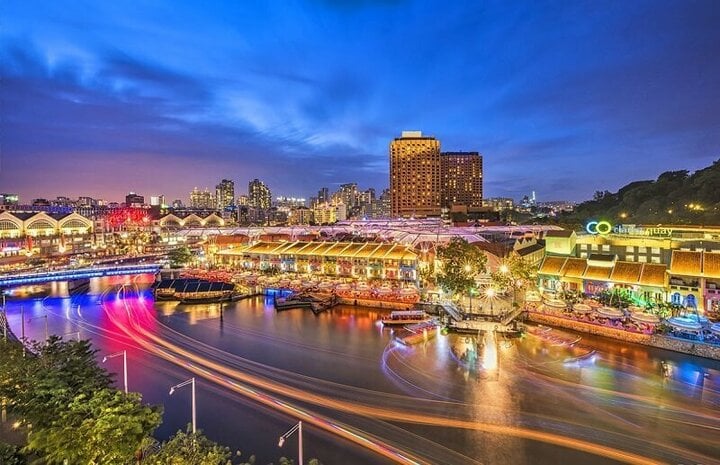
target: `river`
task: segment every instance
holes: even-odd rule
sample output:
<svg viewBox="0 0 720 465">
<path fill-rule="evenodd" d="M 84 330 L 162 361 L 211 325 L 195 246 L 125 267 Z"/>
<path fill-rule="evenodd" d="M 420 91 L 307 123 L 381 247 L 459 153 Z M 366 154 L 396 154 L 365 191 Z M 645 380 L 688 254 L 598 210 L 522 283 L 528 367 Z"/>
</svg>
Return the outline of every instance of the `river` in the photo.
<svg viewBox="0 0 720 465">
<path fill-rule="evenodd" d="M 504 340 L 501 336 L 430 335 L 429 341 L 411 348 L 393 341 L 392 331 L 378 323 L 381 311 L 344 305 L 317 316 L 299 309 L 276 313 L 268 299 L 255 298 L 224 305 L 182 305 L 175 302 L 155 302 L 149 289 L 150 277 L 123 277 L 94 280 L 87 292 L 69 297 L 29 298 L 7 302 L 10 325 L 19 336 L 22 308 L 28 338 L 44 339 L 46 313 L 49 333 L 54 334 L 78 332 L 99 350 L 99 356 L 127 349 L 130 390 L 140 392 L 146 402 L 165 405 L 164 422 L 155 436 L 163 439 L 190 422 L 190 390 L 184 389 L 169 397 L 169 387 L 194 375 L 197 379 L 198 427 L 213 439 L 244 454 L 257 453 L 259 463 L 276 462 L 280 455 L 296 458 L 297 441 L 293 435 L 280 450 L 277 439 L 299 419 L 304 419 L 304 458 L 318 457 L 325 465 L 390 463 L 489 464 L 720 463 L 720 362 L 548 328 L 534 327 L 522 338 Z M 108 360 L 107 369 L 122 375 L 121 358 Z M 663 374 L 662 361 L 671 367 L 669 374 Z"/>
</svg>

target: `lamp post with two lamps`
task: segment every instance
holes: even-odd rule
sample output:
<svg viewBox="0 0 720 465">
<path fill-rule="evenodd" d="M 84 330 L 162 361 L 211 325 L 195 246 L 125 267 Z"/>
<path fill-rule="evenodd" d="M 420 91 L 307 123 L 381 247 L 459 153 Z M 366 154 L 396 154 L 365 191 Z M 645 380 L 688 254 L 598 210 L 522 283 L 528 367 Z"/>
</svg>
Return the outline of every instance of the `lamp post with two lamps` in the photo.
<svg viewBox="0 0 720 465">
<path fill-rule="evenodd" d="M 192 416 L 192 433 L 195 434 L 196 432 L 196 398 L 195 381 L 195 377 L 192 378 L 171 387 L 169 391 L 169 395 L 173 395 L 176 390 L 190 384 L 191 386 L 192 404 L 191 402 Z"/>
<path fill-rule="evenodd" d="M 104 363 L 109 359 L 122 355 L 123 359 L 123 369 L 124 387 L 124 391 L 127 395 L 128 391 L 128 386 L 127 363 L 127 354 L 126 349 L 118 352 L 105 356 L 102 361 Z"/>
<path fill-rule="evenodd" d="M 291 428 L 279 438 L 278 447 L 283 447 L 285 440 L 290 436 L 297 431 L 298 433 L 298 461 L 299 465 L 303 465 L 303 446 L 302 425 L 302 421 L 298 421 L 298 423 Z"/>
</svg>

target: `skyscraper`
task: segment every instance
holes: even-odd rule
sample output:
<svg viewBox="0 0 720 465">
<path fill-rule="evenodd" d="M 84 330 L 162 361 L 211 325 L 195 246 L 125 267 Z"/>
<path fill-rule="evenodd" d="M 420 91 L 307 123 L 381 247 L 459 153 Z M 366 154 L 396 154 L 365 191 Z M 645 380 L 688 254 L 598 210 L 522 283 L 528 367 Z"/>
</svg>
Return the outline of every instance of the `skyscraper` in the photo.
<svg viewBox="0 0 720 465">
<path fill-rule="evenodd" d="M 234 181 L 226 179 L 222 179 L 220 183 L 216 187 L 215 194 L 216 206 L 218 210 L 223 210 L 229 207 L 234 207 L 235 201 Z"/>
<path fill-rule="evenodd" d="M 135 192 L 131 192 L 125 196 L 125 203 L 127 207 L 142 207 L 144 203 L 144 196 L 137 194 Z"/>
<path fill-rule="evenodd" d="M 206 188 L 204 191 L 200 191 L 196 186 L 190 194 L 190 207 L 196 209 L 213 209 L 216 207 L 214 195 Z"/>
<path fill-rule="evenodd" d="M 249 206 L 261 209 L 269 209 L 271 206 L 271 191 L 263 182 L 257 179 L 255 179 L 249 183 L 248 190 Z"/>
<path fill-rule="evenodd" d="M 317 202 L 320 203 L 328 203 L 330 200 L 330 195 L 329 190 L 327 187 L 323 187 L 318 191 L 318 195 Z"/>
<path fill-rule="evenodd" d="M 440 141 L 432 137 L 424 137 L 421 131 L 403 131 L 401 138 L 395 138 L 390 144 L 390 182 L 392 213 L 393 217 L 423 217 L 440 215 L 441 178 L 440 153 Z"/>
<path fill-rule="evenodd" d="M 448 209 L 453 205 L 463 205 L 469 207 L 482 207 L 482 158 L 478 152 L 443 152 L 440 157 L 441 163 L 441 206 Z"/>
</svg>

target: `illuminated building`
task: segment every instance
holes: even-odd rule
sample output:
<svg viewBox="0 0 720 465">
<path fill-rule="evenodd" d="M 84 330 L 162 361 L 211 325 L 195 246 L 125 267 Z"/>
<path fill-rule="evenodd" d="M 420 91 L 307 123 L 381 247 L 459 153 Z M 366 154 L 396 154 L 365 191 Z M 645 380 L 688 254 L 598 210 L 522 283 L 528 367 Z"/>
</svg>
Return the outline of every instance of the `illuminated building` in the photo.
<svg viewBox="0 0 720 465">
<path fill-rule="evenodd" d="M 514 205 L 514 201 L 512 198 L 498 197 L 493 198 L 482 198 L 482 206 L 491 208 L 496 211 L 514 210 L 515 206 Z"/>
<path fill-rule="evenodd" d="M 395 217 L 424 217 L 440 215 L 441 178 L 440 141 L 432 137 L 424 137 L 420 131 L 403 131 L 401 138 L 395 138 L 389 146 L 390 166 L 391 214 Z"/>
<path fill-rule="evenodd" d="M 125 196 L 125 205 L 128 207 L 141 207 L 144 205 L 145 201 L 144 197 L 141 195 L 131 192 Z"/>
<path fill-rule="evenodd" d="M 539 274 L 541 286 L 548 290 L 567 288 L 581 290 L 587 293 L 594 293 L 605 288 L 619 287 L 629 289 L 634 296 L 642 300 L 657 299 L 704 312 L 713 312 L 720 317 L 720 236 L 720 228 L 689 226 L 651 225 L 653 226 L 598 224 L 589 221 L 587 230 L 580 234 L 570 231 L 549 231 L 545 233 L 546 246 L 548 255 L 541 266 Z M 604 263 L 613 265 L 609 274 L 597 270 Z"/>
<path fill-rule="evenodd" d="M 235 204 L 235 196 L 234 183 L 232 180 L 222 179 L 220 183 L 216 187 L 215 194 L 216 208 L 219 210 L 223 210 L 226 208 L 233 207 Z"/>
<path fill-rule="evenodd" d="M 215 209 L 216 207 L 215 199 L 213 195 L 207 188 L 203 191 L 201 191 L 196 187 L 190 192 L 190 207 L 194 209 Z"/>
<path fill-rule="evenodd" d="M 248 206 L 260 209 L 269 209 L 271 206 L 271 201 L 272 199 L 271 192 L 267 185 L 258 179 L 250 180 L 248 187 Z"/>
<path fill-rule="evenodd" d="M 464 205 L 468 207 L 482 207 L 482 158 L 478 152 L 443 152 L 440 156 L 441 190 L 441 206 L 448 209 L 453 205 Z"/>
<path fill-rule="evenodd" d="M 369 242 L 358 243 L 348 242 L 259 242 L 252 245 L 217 251 L 214 258 L 217 263 L 236 269 L 255 270 L 264 270 L 273 268 L 283 271 L 306 273 L 319 273 L 336 276 L 413 281 L 417 281 L 418 253 L 410 247 L 396 244 Z"/>
<path fill-rule="evenodd" d="M 276 198 L 275 203 L 276 206 L 281 207 L 293 208 L 298 207 L 304 207 L 306 204 L 306 199 L 298 197 L 290 197 L 282 196 Z"/>
<path fill-rule="evenodd" d="M 347 183 L 341 185 L 338 194 L 338 200 L 344 204 L 350 209 L 358 204 L 358 192 L 357 183 Z"/>
<path fill-rule="evenodd" d="M 4 193 L 0 193 L 0 205 L 17 205 L 19 202 L 19 198 L 17 194 Z"/>
<path fill-rule="evenodd" d="M 212 227 L 216 228 L 225 226 L 225 220 L 215 212 L 205 214 L 192 212 L 193 213 L 182 214 L 178 212 L 174 212 L 163 216 L 156 221 L 157 225 L 163 228 L 177 229 L 182 228 L 197 228 Z"/>
<path fill-rule="evenodd" d="M 94 244 L 94 238 L 92 234 L 94 229 L 93 221 L 76 213 L 57 214 L 42 212 L 6 212 L 0 213 L 0 257 L 34 253 L 44 255 L 59 253 L 76 253 L 88 251 Z"/>
<path fill-rule="evenodd" d="M 320 203 L 328 203 L 330 200 L 330 196 L 329 189 L 326 187 L 322 187 L 318 192 L 317 202 Z"/>
<path fill-rule="evenodd" d="M 299 206 L 289 210 L 287 220 L 288 225 L 303 225 L 310 224 L 313 220 L 313 210 L 303 206 Z"/>
</svg>

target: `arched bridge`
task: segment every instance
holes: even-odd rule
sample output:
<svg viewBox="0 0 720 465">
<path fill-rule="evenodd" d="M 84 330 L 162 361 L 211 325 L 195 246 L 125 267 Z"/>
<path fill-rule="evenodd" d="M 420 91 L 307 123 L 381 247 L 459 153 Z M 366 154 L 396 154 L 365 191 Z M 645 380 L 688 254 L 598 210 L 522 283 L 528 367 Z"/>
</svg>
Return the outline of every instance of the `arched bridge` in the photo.
<svg viewBox="0 0 720 465">
<path fill-rule="evenodd" d="M 51 271 L 30 273 L 21 273 L 17 274 L 0 276 L 0 287 L 8 287 L 32 284 L 46 283 L 56 281 L 67 281 L 100 277 L 151 273 L 156 275 L 160 270 L 160 264 L 150 264 L 112 265 Z"/>
</svg>

